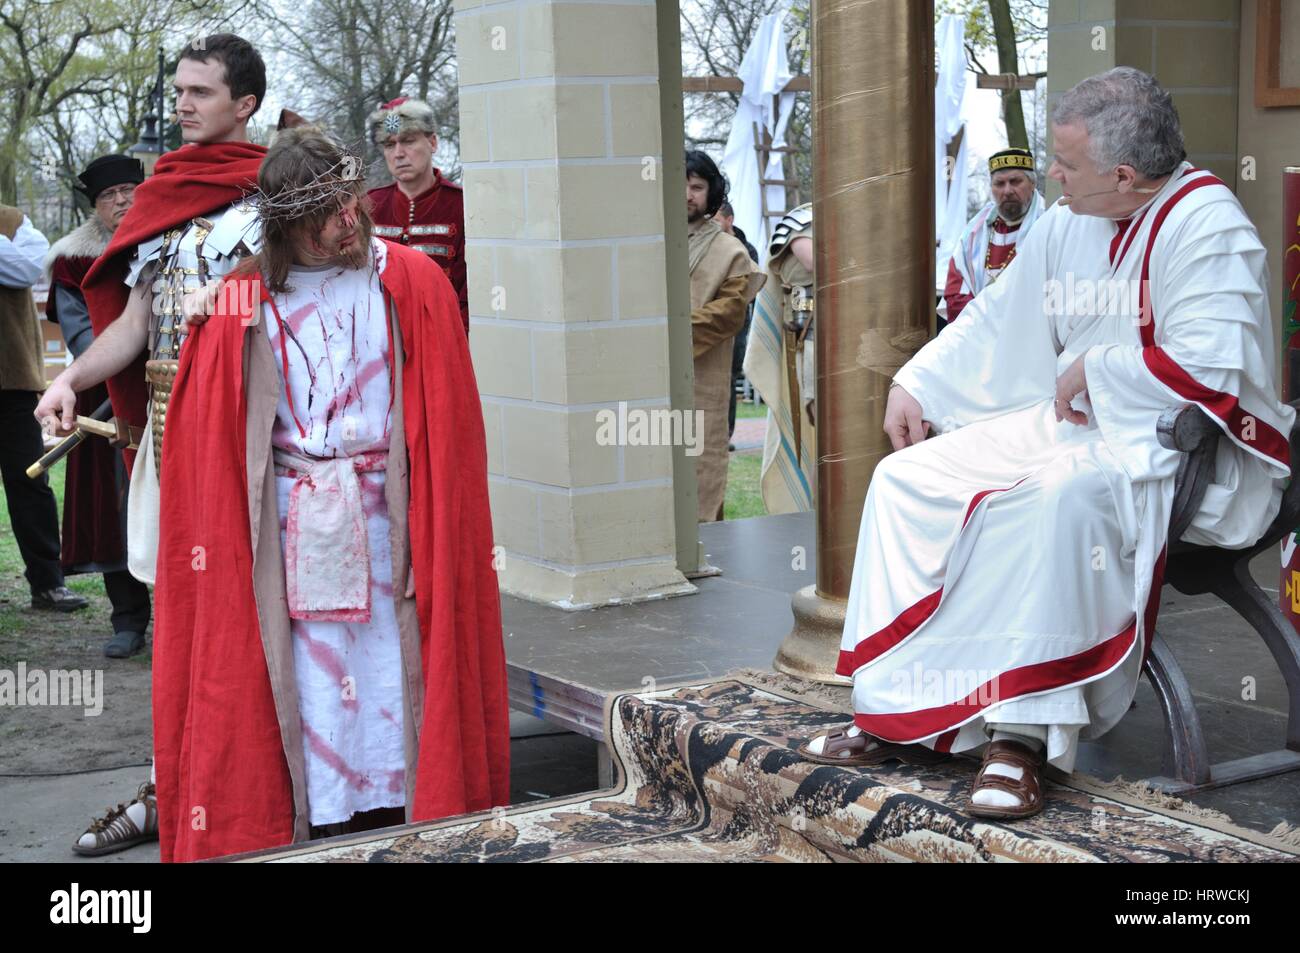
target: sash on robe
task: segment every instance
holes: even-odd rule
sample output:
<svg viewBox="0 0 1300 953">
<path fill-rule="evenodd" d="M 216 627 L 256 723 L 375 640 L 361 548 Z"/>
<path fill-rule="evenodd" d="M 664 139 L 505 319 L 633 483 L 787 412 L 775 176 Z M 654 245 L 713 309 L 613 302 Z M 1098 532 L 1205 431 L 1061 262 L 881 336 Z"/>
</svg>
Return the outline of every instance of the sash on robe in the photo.
<svg viewBox="0 0 1300 953">
<path fill-rule="evenodd" d="M 788 397 L 789 387 L 784 350 L 782 325 L 784 314 L 782 285 L 774 274 L 770 274 L 755 302 L 754 315 L 744 361 L 744 373 L 765 401 L 768 413 L 760 481 L 762 496 L 767 513 L 771 515 L 812 510 L 814 501 L 812 478 L 816 464 L 813 441 L 806 439 L 801 442 L 799 458 L 796 460 L 792 411 L 801 412 L 802 408 L 792 408 Z"/>
</svg>

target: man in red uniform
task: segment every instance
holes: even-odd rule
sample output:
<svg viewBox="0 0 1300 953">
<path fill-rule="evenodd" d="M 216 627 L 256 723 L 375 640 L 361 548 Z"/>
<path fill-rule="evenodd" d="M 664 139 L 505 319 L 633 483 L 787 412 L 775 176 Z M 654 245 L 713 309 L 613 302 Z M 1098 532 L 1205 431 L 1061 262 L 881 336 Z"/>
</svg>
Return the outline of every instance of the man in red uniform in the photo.
<svg viewBox="0 0 1300 953">
<path fill-rule="evenodd" d="M 382 106 L 367 119 L 372 139 L 381 150 L 394 183 L 368 192 L 376 234 L 424 253 L 441 266 L 457 294 L 462 322 L 467 334 L 469 328 L 464 233 L 463 196 L 461 186 L 447 180 L 432 163 L 437 144 L 433 110 L 423 101 L 400 97 Z"/>
</svg>

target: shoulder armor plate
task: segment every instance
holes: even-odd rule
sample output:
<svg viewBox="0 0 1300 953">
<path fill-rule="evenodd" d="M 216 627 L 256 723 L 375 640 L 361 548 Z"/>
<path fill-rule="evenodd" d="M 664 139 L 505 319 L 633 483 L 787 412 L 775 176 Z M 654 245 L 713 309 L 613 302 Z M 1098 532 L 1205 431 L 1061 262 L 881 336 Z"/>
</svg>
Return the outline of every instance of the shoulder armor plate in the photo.
<svg viewBox="0 0 1300 953">
<path fill-rule="evenodd" d="M 812 212 L 811 203 L 805 203 L 788 212 L 781 219 L 775 227 L 769 247 L 769 257 L 775 257 L 781 253 L 791 240 L 812 226 Z"/>
</svg>

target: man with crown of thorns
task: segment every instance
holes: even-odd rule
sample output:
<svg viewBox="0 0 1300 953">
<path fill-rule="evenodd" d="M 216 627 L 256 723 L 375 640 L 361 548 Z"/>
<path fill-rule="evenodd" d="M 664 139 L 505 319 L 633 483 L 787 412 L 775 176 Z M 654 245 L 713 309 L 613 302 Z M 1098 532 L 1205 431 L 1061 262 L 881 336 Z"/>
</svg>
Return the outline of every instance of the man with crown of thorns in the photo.
<svg viewBox="0 0 1300 953">
<path fill-rule="evenodd" d="M 509 803 L 508 720 L 504 655 L 489 513 L 483 419 L 456 295 L 442 270 L 425 254 L 375 237 L 363 200 L 363 164 L 314 126 L 300 126 L 278 134 L 258 174 L 263 247 L 210 294 L 211 314 L 195 314 L 171 399 L 168 444 L 163 463 L 154 666 L 154 710 L 161 854 L 164 861 L 192 860 L 304 841 L 311 837 L 478 811 Z"/>
</svg>

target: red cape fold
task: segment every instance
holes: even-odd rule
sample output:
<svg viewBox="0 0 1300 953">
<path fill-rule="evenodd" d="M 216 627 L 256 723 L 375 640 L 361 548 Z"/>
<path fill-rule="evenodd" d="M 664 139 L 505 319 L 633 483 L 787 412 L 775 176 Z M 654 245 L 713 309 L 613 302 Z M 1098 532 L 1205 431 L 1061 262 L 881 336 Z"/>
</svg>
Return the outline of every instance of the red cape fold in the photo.
<svg viewBox="0 0 1300 953">
<path fill-rule="evenodd" d="M 222 294 L 219 312 L 187 340 L 169 410 L 167 449 L 163 459 L 153 675 L 153 707 L 161 853 L 163 861 L 185 861 L 287 844 L 293 839 L 293 796 L 255 604 L 249 517 L 244 370 L 248 315 L 236 311 L 257 295 Z M 488 809 L 509 801 L 509 734 L 505 663 L 488 496 L 486 448 L 480 400 L 456 297 L 441 270 L 424 255 L 390 243 L 381 282 L 395 305 L 402 337 L 404 429 L 409 459 L 411 555 L 416 584 L 425 695 L 412 817 L 423 820 Z M 196 572 L 197 546 L 203 546 L 204 569 Z"/>
<path fill-rule="evenodd" d="M 108 248 L 95 262 L 81 284 L 96 337 L 124 311 L 129 290 L 124 281 L 135 246 L 169 229 L 223 208 L 257 188 L 257 174 L 267 148 L 248 142 L 224 142 L 186 146 L 159 157 L 152 175 L 137 187 L 132 205 L 114 233 Z M 106 382 L 115 414 L 134 426 L 143 426 L 146 418 L 147 389 L 144 374 L 144 353 L 136 361 Z M 125 451 L 128 470 L 133 465 L 134 451 Z"/>
</svg>

